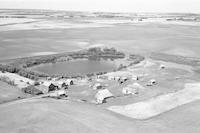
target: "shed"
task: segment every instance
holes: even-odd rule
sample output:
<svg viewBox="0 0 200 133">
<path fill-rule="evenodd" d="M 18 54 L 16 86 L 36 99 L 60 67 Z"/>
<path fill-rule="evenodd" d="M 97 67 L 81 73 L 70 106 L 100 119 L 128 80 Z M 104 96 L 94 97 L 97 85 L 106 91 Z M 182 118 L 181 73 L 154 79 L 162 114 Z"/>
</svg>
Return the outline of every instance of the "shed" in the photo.
<svg viewBox="0 0 200 133">
<path fill-rule="evenodd" d="M 35 88 L 41 91 L 45 94 L 49 92 L 49 87 L 48 87 L 44 85 L 37 85 L 39 86 L 35 86 Z"/>
<path fill-rule="evenodd" d="M 51 84 L 53 84 L 59 88 L 57 89 L 62 89 L 62 84 L 65 82 L 54 82 Z"/>
<path fill-rule="evenodd" d="M 52 80 L 52 78 L 50 77 L 45 78 L 48 80 Z"/>
<path fill-rule="evenodd" d="M 128 80 L 128 77 L 121 77 L 121 80 L 126 81 Z"/>
<path fill-rule="evenodd" d="M 62 89 L 63 90 L 57 90 L 49 94 L 50 97 L 56 97 L 57 98 L 63 96 L 67 96 L 67 94 L 66 90 Z"/>
<path fill-rule="evenodd" d="M 106 99 L 114 96 L 113 95 L 108 89 L 102 89 L 104 90 L 100 90 L 96 93 L 95 97 L 97 104 L 101 104 L 106 101 L 104 100 Z"/>
<path fill-rule="evenodd" d="M 72 79 L 68 79 L 64 82 L 68 85 L 74 85 L 74 81 Z"/>
<path fill-rule="evenodd" d="M 53 82 L 47 81 L 43 81 L 43 85 L 49 87 L 52 83 Z"/>
<path fill-rule="evenodd" d="M 51 83 L 49 87 L 49 88 L 48 92 L 58 90 L 59 88 L 59 87 L 55 85 L 52 83 Z"/>
<path fill-rule="evenodd" d="M 68 85 L 66 83 L 62 83 L 61 87 L 64 89 L 68 89 Z"/>
<path fill-rule="evenodd" d="M 38 95 L 43 94 L 43 92 L 35 87 L 34 85 L 30 85 L 30 86 L 23 88 L 22 89 L 23 92 L 26 93 L 33 95 Z"/>
<path fill-rule="evenodd" d="M 93 88 L 93 90 L 103 89 L 102 88 L 103 86 L 99 83 L 95 83 L 97 84 L 94 84 L 92 88 Z"/>
<path fill-rule="evenodd" d="M 113 76 L 108 76 L 108 80 L 114 80 L 116 78 Z"/>
<path fill-rule="evenodd" d="M 66 90 L 62 89 L 63 90 L 58 90 L 57 92 L 58 96 L 66 96 L 67 94 Z"/>
<path fill-rule="evenodd" d="M 126 77 L 122 77 L 118 80 L 120 84 L 122 84 L 128 80 L 128 78 Z"/>
<path fill-rule="evenodd" d="M 122 89 L 122 93 L 125 95 L 131 95 L 138 94 L 140 89 L 143 89 L 143 86 L 139 85 L 141 84 L 135 83 L 130 85 L 129 85 L 125 87 Z"/>
<path fill-rule="evenodd" d="M 156 80 L 155 79 L 151 79 L 147 84 L 147 86 L 152 86 L 156 84 Z"/>
<path fill-rule="evenodd" d="M 165 65 L 161 64 L 160 67 L 160 69 L 165 69 Z"/>
<path fill-rule="evenodd" d="M 135 81 L 139 80 L 139 77 L 135 75 L 132 75 L 132 80 L 136 80 Z"/>
<path fill-rule="evenodd" d="M 121 79 L 119 78 L 121 77 L 117 76 L 113 78 L 115 79 L 113 80 L 119 81 Z"/>
</svg>

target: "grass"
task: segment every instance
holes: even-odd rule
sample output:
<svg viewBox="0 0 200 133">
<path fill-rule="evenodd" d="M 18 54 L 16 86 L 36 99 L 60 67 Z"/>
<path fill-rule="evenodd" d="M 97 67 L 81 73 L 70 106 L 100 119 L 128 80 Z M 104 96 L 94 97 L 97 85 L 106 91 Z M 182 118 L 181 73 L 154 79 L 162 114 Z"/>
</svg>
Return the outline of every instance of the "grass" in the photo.
<svg viewBox="0 0 200 133">
<path fill-rule="evenodd" d="M 25 96 L 21 91 L 20 89 L 14 86 L 12 86 L 4 82 L 0 81 L 0 103 L 3 103 L 18 99 L 19 98 L 24 98 Z"/>
</svg>

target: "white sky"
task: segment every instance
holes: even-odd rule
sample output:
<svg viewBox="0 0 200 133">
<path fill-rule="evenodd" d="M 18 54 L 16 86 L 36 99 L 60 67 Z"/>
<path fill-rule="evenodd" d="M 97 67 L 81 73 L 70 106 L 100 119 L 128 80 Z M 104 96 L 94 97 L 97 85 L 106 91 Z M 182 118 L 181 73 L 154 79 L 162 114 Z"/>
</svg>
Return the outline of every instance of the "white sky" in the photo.
<svg viewBox="0 0 200 133">
<path fill-rule="evenodd" d="M 200 0 L 0 0 L 0 8 L 15 8 L 36 9 L 48 9 L 65 10 L 86 11 L 99 11 L 120 12 L 183 12 L 196 13 L 200 13 Z"/>
</svg>

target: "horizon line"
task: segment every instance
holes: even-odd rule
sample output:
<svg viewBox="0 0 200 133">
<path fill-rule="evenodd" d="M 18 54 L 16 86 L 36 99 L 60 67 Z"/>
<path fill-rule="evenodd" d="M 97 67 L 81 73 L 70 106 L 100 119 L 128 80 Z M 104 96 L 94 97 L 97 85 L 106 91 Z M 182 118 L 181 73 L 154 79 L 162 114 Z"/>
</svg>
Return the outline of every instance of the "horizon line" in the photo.
<svg viewBox="0 0 200 133">
<path fill-rule="evenodd" d="M 128 13 L 144 13 L 149 14 L 147 13 L 158 14 L 196 14 L 200 15 L 200 13 L 194 12 L 154 12 L 148 11 L 150 12 L 144 11 L 130 12 L 126 11 L 122 12 L 123 11 L 119 12 L 121 11 L 97 11 L 87 10 L 89 11 L 85 10 L 75 10 L 59 9 L 51 9 L 35 8 L 0 8 L 0 10 L 39 10 L 54 11 L 58 11 L 73 12 L 84 12 L 99 13 L 125 13 L 123 14 Z"/>
</svg>

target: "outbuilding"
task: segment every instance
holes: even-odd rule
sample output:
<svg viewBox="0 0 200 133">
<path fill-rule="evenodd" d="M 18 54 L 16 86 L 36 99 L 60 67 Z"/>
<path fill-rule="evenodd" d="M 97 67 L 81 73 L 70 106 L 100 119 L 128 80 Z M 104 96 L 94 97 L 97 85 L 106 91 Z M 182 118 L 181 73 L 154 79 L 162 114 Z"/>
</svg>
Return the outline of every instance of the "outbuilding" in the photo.
<svg viewBox="0 0 200 133">
<path fill-rule="evenodd" d="M 97 84 L 94 84 L 92 88 L 94 89 L 92 90 L 98 90 L 103 88 L 103 86 L 99 83 L 95 83 Z"/>
<path fill-rule="evenodd" d="M 57 90 L 49 94 L 50 97 L 56 97 L 54 98 L 64 97 L 62 96 L 66 97 L 67 95 L 67 94 L 66 90 L 62 89 L 63 90 Z"/>
<path fill-rule="evenodd" d="M 121 79 L 119 78 L 121 77 L 117 76 L 113 78 L 115 79 L 113 80 L 119 81 Z"/>
<path fill-rule="evenodd" d="M 49 92 L 54 91 L 59 89 L 59 87 L 55 85 L 52 83 L 51 83 L 49 87 L 48 93 Z"/>
<path fill-rule="evenodd" d="M 109 98 L 113 97 L 113 94 L 107 89 L 101 89 L 103 90 L 99 90 L 96 94 L 95 96 L 96 102 L 97 104 L 101 104 L 104 103 L 107 98 Z"/>
<path fill-rule="evenodd" d="M 147 86 L 151 86 L 156 85 L 156 80 L 155 79 L 151 79 L 147 84 Z"/>
<path fill-rule="evenodd" d="M 165 65 L 161 64 L 160 67 L 160 69 L 165 69 Z"/>
<path fill-rule="evenodd" d="M 114 80 L 116 78 L 113 76 L 108 76 L 108 80 Z"/>
<path fill-rule="evenodd" d="M 129 85 L 125 87 L 122 89 L 122 93 L 125 95 L 133 95 L 138 94 L 140 89 L 143 89 L 143 86 L 139 85 L 141 84 L 135 83 L 130 85 Z"/>
<path fill-rule="evenodd" d="M 22 89 L 23 92 L 29 94 L 34 95 L 38 95 L 43 94 L 43 92 L 35 87 L 34 85 L 30 85 L 30 86 L 23 88 Z"/>
<path fill-rule="evenodd" d="M 45 78 L 48 80 L 52 80 L 52 78 L 50 77 Z"/>
<path fill-rule="evenodd" d="M 39 86 L 35 86 L 35 88 L 41 91 L 45 94 L 49 92 L 49 87 L 48 87 L 44 85 L 37 85 Z"/>
<path fill-rule="evenodd" d="M 129 79 L 126 77 L 121 77 L 120 79 L 125 82 L 126 81 Z"/>
<path fill-rule="evenodd" d="M 128 80 L 128 78 L 126 77 L 122 77 L 117 81 L 121 84 L 122 84 Z"/>
<path fill-rule="evenodd" d="M 132 80 L 136 80 L 135 81 L 139 80 L 139 77 L 135 75 L 132 75 Z"/>
<path fill-rule="evenodd" d="M 48 87 L 53 83 L 51 81 L 43 81 L 43 85 Z"/>
<path fill-rule="evenodd" d="M 68 89 L 68 85 L 66 83 L 62 83 L 61 87 L 64 89 Z"/>
<path fill-rule="evenodd" d="M 65 81 L 66 85 L 74 85 L 74 81 L 72 79 L 68 79 Z"/>
</svg>

